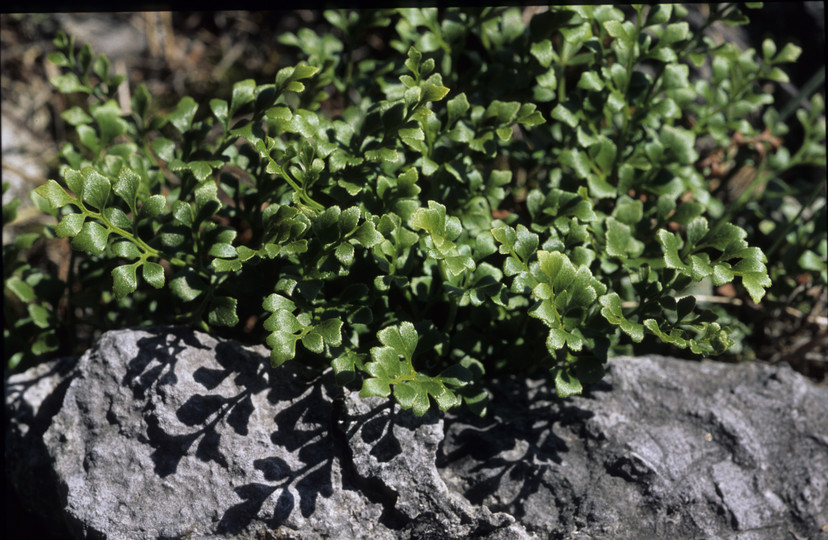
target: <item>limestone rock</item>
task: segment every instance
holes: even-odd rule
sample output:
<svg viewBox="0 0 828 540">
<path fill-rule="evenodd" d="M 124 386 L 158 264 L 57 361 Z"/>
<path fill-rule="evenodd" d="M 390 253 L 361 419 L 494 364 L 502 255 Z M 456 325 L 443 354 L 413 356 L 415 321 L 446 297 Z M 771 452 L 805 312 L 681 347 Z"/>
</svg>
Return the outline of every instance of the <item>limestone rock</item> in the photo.
<svg viewBox="0 0 828 540">
<path fill-rule="evenodd" d="M 789 368 L 755 364 L 730 365 L 705 361 L 700 363 L 660 357 L 611 359 L 607 377 L 585 395 L 559 401 L 545 382 L 514 379 L 496 384 L 490 418 L 481 420 L 464 415 L 451 415 L 438 462 L 449 485 L 474 503 L 511 514 L 531 532 L 550 538 L 724 538 L 753 539 L 828 538 L 828 387 L 817 386 Z"/>
<path fill-rule="evenodd" d="M 785 367 L 690 362 L 658 357 L 611 360 L 606 378 L 582 396 L 559 401 L 546 381 L 514 378 L 494 382 L 489 416 L 479 419 L 461 411 L 416 417 L 384 399 L 360 399 L 355 392 L 335 386 L 330 372 L 320 375 L 292 362 L 273 370 L 263 347 L 247 347 L 180 327 L 109 332 L 84 357 L 45 364 L 6 379 L 6 459 L 8 474 L 21 499 L 51 516 L 50 527 L 56 531 L 64 523 L 74 538 L 140 539 L 171 538 L 208 539 L 528 539 L 721 538 L 754 539 L 823 538 L 828 520 L 828 387 L 818 386 Z"/>
<path fill-rule="evenodd" d="M 265 348 L 250 348 L 185 329 L 142 329 L 106 333 L 96 347 L 80 358 L 69 379 L 55 378 L 66 387 L 61 406 L 43 435 L 43 446 L 53 466 L 63 509 L 71 534 L 77 538 L 139 539 L 172 538 L 260 538 L 267 534 L 285 538 L 428 538 L 437 529 L 441 538 L 496 537 L 502 529 L 509 539 L 525 536 L 509 518 L 474 506 L 448 490 L 434 467 L 438 442 L 442 437 L 442 420 L 435 416 L 420 419 L 381 403 L 359 400 L 335 386 L 330 373 L 320 376 L 293 362 L 273 370 Z M 391 433 L 403 456 L 378 446 L 383 455 L 365 449 L 376 426 Z M 28 373 L 7 380 L 7 402 L 22 404 L 33 397 L 22 392 Z"/>
<path fill-rule="evenodd" d="M 66 390 L 71 381 L 77 358 L 63 358 L 33 367 L 24 373 L 8 377 L 5 386 L 6 406 L 5 447 L 6 491 L 5 516 L 6 538 L 34 538 L 62 540 L 66 537 L 64 516 L 60 499 L 56 491 L 56 478 L 43 442 L 43 435 L 50 425 L 52 417 L 60 410 Z M 17 525 L 10 530 L 12 520 L 19 520 Z"/>
</svg>

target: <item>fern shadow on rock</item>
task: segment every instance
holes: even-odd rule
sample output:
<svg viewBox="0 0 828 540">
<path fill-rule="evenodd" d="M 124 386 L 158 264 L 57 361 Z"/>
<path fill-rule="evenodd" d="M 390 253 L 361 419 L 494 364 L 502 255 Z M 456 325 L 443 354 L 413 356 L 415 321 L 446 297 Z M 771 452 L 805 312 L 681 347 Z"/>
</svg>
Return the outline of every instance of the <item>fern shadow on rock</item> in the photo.
<svg viewBox="0 0 828 540">
<path fill-rule="evenodd" d="M 56 468 L 64 507 L 75 530 L 88 530 L 104 536 L 128 531 L 133 538 L 177 537 L 196 534 L 249 535 L 263 527 L 301 529 L 317 513 L 319 497 L 330 498 L 333 493 L 332 474 L 336 453 L 330 435 L 332 381 L 319 380 L 319 374 L 297 364 L 271 368 L 264 349 L 247 347 L 181 328 L 156 328 L 106 333 L 97 347 L 79 360 L 78 375 L 69 383 L 64 403 L 44 438 Z"/>
<path fill-rule="evenodd" d="M 493 384 L 489 413 L 484 419 L 464 412 L 449 415 L 446 421 L 446 438 L 439 448 L 437 464 L 452 487 L 459 490 L 474 504 L 484 504 L 494 511 L 507 512 L 520 521 L 532 510 L 527 505 L 534 495 L 552 493 L 559 504 L 573 504 L 573 489 L 551 472 L 565 466 L 566 457 L 582 443 L 578 429 L 594 413 L 557 399 L 554 387 L 540 380 L 528 381 L 505 379 Z"/>
</svg>

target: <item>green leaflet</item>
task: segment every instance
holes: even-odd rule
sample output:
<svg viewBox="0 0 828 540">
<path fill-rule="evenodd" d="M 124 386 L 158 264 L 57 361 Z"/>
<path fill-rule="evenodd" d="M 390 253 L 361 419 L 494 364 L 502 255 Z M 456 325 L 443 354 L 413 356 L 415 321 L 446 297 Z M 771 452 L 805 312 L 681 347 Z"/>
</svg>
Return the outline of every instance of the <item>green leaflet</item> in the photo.
<svg viewBox="0 0 828 540">
<path fill-rule="evenodd" d="M 85 222 L 77 235 L 72 241 L 72 246 L 77 249 L 81 250 L 94 255 L 102 253 L 106 246 L 108 237 L 110 233 L 106 228 L 95 222 Z"/>
<path fill-rule="evenodd" d="M 636 342 L 640 342 L 643 338 L 643 325 L 630 321 L 623 315 L 620 296 L 616 293 L 611 293 L 600 298 L 600 303 L 602 306 L 601 313 L 604 318 L 612 324 L 617 325 Z"/>
<path fill-rule="evenodd" d="M 208 306 L 208 322 L 215 326 L 224 326 L 231 327 L 236 325 L 239 321 L 236 311 L 238 301 L 234 298 L 223 296 L 217 296 L 212 299 Z"/>
<path fill-rule="evenodd" d="M 376 396 L 387 397 L 393 392 L 394 397 L 403 409 L 411 409 L 415 415 L 422 416 L 430 409 L 430 399 L 434 400 L 440 409 L 446 410 L 460 404 L 465 396 L 457 392 L 475 379 L 471 368 L 477 367 L 474 361 L 467 358 L 445 370 L 439 376 L 429 376 L 415 371 L 412 361 L 419 341 L 418 332 L 410 322 L 404 322 L 398 325 L 383 328 L 376 336 L 383 346 L 371 348 L 372 361 L 365 364 L 365 369 L 370 376 L 364 380 L 360 393 L 362 397 Z M 472 393 L 467 395 L 473 400 L 481 398 Z"/>
<path fill-rule="evenodd" d="M 556 389 L 557 395 L 563 399 L 572 395 L 577 395 L 581 393 L 583 389 L 582 385 L 578 378 L 567 369 L 558 367 L 553 369 L 552 373 Z"/>
<path fill-rule="evenodd" d="M 159 264 L 150 262 L 146 262 L 142 267 L 144 280 L 154 288 L 159 289 L 163 287 L 165 282 L 164 268 Z"/>
<path fill-rule="evenodd" d="M 565 254 L 558 252 L 549 252 L 542 250 L 537 252 L 537 270 L 533 273 L 537 283 L 531 294 L 539 301 L 529 313 L 533 316 L 542 320 L 549 328 L 546 344 L 547 349 L 552 354 L 566 346 L 572 351 L 581 351 L 588 342 L 579 327 L 599 295 L 607 289 L 594 278 L 590 270 L 585 266 L 576 267 Z"/>
<path fill-rule="evenodd" d="M 293 314 L 297 307 L 295 303 L 278 293 L 273 293 L 263 299 L 262 308 L 272 313 L 264 322 L 265 329 L 271 332 L 267 339 L 267 344 L 271 349 L 271 362 L 274 367 L 294 358 L 296 354 L 296 343 L 300 341 L 307 350 L 317 354 L 325 353 L 326 347 L 338 347 L 342 342 L 341 332 L 343 323 L 339 318 L 329 318 L 315 321 L 306 313 Z"/>
<path fill-rule="evenodd" d="M 60 208 L 67 204 L 72 204 L 75 199 L 66 193 L 66 191 L 58 184 L 54 180 L 50 180 L 45 184 L 37 188 L 35 192 L 42 197 L 47 200 L 52 208 Z"/>
<path fill-rule="evenodd" d="M 461 233 L 462 227 L 459 219 L 453 216 L 447 218 L 445 206 L 434 201 L 429 201 L 428 209 L 419 208 L 412 213 L 411 224 L 413 228 L 425 230 L 429 236 L 430 243 L 433 247 L 430 254 L 433 258 L 445 261 L 448 270 L 453 276 L 458 276 L 468 271 L 473 272 L 476 266 L 468 251 L 458 249 L 456 245 L 452 240 L 456 240 Z"/>
<path fill-rule="evenodd" d="M 684 328 L 673 328 L 666 332 L 661 329 L 656 321 L 652 319 L 648 319 L 643 322 L 645 327 L 662 340 L 683 349 L 688 347 L 693 353 L 707 356 L 720 354 L 729 348 L 733 343 L 728 334 L 728 330 L 715 323 L 703 323 L 695 328 L 697 333 L 694 338 Z"/>
<path fill-rule="evenodd" d="M 113 289 L 117 297 L 121 298 L 134 291 L 137 287 L 136 264 L 124 265 L 116 267 L 112 272 L 113 280 Z"/>
<path fill-rule="evenodd" d="M 721 224 L 711 231 L 704 217 L 696 217 L 687 224 L 687 242 L 683 241 L 677 234 L 662 230 L 658 231 L 658 239 L 664 254 L 664 262 L 667 267 L 675 269 L 696 281 L 712 276 L 714 285 L 721 285 L 731 281 L 734 276 L 740 276 L 744 285 L 754 302 L 759 302 L 765 294 L 765 289 L 771 285 L 766 266 L 767 261 L 760 249 L 749 247 L 744 239 L 747 233 L 737 226 L 727 223 Z M 709 252 L 705 249 L 712 248 L 716 251 Z"/>
</svg>

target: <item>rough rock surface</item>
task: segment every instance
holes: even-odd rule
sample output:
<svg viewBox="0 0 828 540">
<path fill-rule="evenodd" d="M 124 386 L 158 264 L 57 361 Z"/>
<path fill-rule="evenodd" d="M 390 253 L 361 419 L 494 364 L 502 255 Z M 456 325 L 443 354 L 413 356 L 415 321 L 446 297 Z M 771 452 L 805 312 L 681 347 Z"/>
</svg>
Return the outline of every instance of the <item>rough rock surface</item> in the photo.
<svg viewBox="0 0 828 540">
<path fill-rule="evenodd" d="M 606 379 L 584 396 L 557 401 L 543 381 L 506 380 L 494 385 L 490 415 L 484 420 L 457 413 L 416 418 L 383 400 L 364 400 L 334 385 L 329 374 L 317 376 L 292 363 L 271 370 L 265 349 L 245 347 L 182 328 L 112 331 L 76 363 L 63 359 L 6 379 L 6 467 L 20 497 L 62 519 L 76 538 L 301 538 L 386 539 L 467 538 L 717 538 L 754 539 L 828 538 L 828 454 L 828 388 L 817 386 L 785 367 L 687 362 L 657 357 L 612 360 Z"/>
<path fill-rule="evenodd" d="M 381 400 L 362 400 L 335 387 L 330 374 L 318 377 L 294 363 L 272 370 L 264 348 L 248 348 L 183 328 L 111 332 L 78 361 L 67 380 L 55 366 L 10 377 L 5 384 L 12 428 L 7 445 L 7 462 L 21 464 L 28 452 L 39 465 L 51 461 L 68 529 L 77 538 L 143 539 L 170 538 L 334 538 L 529 538 L 506 514 L 494 514 L 448 491 L 435 466 L 437 447 L 442 437 L 442 419 L 434 414 L 418 419 Z M 29 452 L 21 446 L 21 435 L 42 433 L 42 452 Z M 26 471 L 30 466 L 11 478 L 26 497 Z M 56 408 L 54 400 L 63 400 L 47 429 L 42 423 Z M 48 389 L 58 389 L 60 394 L 47 403 Z"/>
<path fill-rule="evenodd" d="M 504 381 L 496 387 L 491 417 L 484 420 L 466 417 L 449 420 L 438 463 L 450 488 L 464 494 L 471 502 L 509 513 L 530 531 L 542 537 L 579 539 L 602 538 L 721 538 L 745 540 L 828 539 L 828 388 L 817 386 L 789 368 L 754 364 L 730 365 L 711 362 L 697 363 L 661 357 L 612 359 L 607 377 L 583 396 L 558 401 L 542 381 Z"/>
</svg>

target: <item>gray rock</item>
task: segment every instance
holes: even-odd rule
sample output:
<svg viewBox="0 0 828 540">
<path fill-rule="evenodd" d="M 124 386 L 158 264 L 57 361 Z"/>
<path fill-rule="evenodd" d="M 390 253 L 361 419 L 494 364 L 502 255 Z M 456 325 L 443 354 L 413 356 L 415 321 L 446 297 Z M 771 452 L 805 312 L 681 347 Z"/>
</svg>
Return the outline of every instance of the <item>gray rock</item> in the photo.
<svg viewBox="0 0 828 540">
<path fill-rule="evenodd" d="M 95 54 L 104 54 L 111 62 L 138 57 L 145 52 L 148 46 L 147 32 L 140 26 L 141 21 L 135 21 L 135 16 L 128 13 L 86 13 L 82 14 L 58 13 L 54 15 L 60 27 L 66 34 L 74 37 L 79 44 L 88 43 Z"/>
<path fill-rule="evenodd" d="M 710 362 L 699 363 L 659 357 L 612 359 L 607 377 L 587 394 L 560 401 L 543 381 L 507 380 L 495 385 L 490 417 L 483 420 L 455 414 L 446 422 L 446 435 L 438 462 L 448 485 L 475 503 L 513 515 L 529 532 L 552 538 L 718 538 L 755 539 L 828 538 L 828 388 L 815 385 L 789 368 L 755 364 L 729 365 Z"/>
<path fill-rule="evenodd" d="M 60 410 L 66 390 L 72 379 L 77 358 L 64 358 L 33 367 L 25 373 L 9 377 L 5 383 L 6 406 L 5 458 L 6 466 L 6 479 L 14 495 L 6 500 L 6 527 L 14 519 L 35 523 L 26 523 L 19 526 L 38 527 L 37 538 L 63 538 L 66 527 L 60 499 L 55 489 L 56 479 L 42 439 L 51 422 L 52 417 Z M 33 537 L 28 530 L 19 537 Z M 30 519 L 38 513 L 37 520 Z"/>
<path fill-rule="evenodd" d="M 658 357 L 612 360 L 607 377 L 584 396 L 559 401 L 544 380 L 508 379 L 493 384 L 489 417 L 481 420 L 461 412 L 416 417 L 381 399 L 363 399 L 334 385 L 330 372 L 319 375 L 293 363 L 270 369 L 265 348 L 243 346 L 185 329 L 158 328 L 106 333 L 95 348 L 74 363 L 68 360 L 46 364 L 7 379 L 7 468 L 21 498 L 65 521 L 75 538 L 219 538 L 382 539 L 479 538 L 498 540 L 529 538 L 819 538 L 828 516 L 828 388 L 817 386 L 787 368 L 690 362 Z"/>
<path fill-rule="evenodd" d="M 361 399 L 354 392 L 345 397 L 350 418 L 346 429 L 349 450 L 356 474 L 363 479 L 372 479 L 373 485 L 365 484 L 366 492 L 377 491 L 387 493 L 397 523 L 404 524 L 398 536 L 405 538 L 495 538 L 511 539 L 530 538 L 520 526 L 512 526 L 514 519 L 506 514 L 493 514 L 484 506 L 473 507 L 463 497 L 447 488 L 435 465 L 438 446 L 443 438 L 443 421 L 432 411 L 420 419 L 409 414 L 396 412 L 398 407 L 381 398 Z"/>
<path fill-rule="evenodd" d="M 48 366 L 7 379 L 7 402 L 15 420 L 6 459 L 20 464 L 22 436 L 32 429 L 21 411 L 32 409 L 48 388 L 62 387 L 65 392 L 47 430 L 41 424 L 42 444 L 39 462 L 50 461 L 69 529 L 75 538 L 141 539 L 170 538 L 262 538 L 267 532 L 276 537 L 309 539 L 334 538 L 528 538 L 509 516 L 493 514 L 448 491 L 434 465 L 443 422 L 435 414 L 420 420 L 381 401 L 361 400 L 335 386 L 330 373 L 320 376 L 293 362 L 272 370 L 266 349 L 245 347 L 183 328 L 107 332 L 95 348 L 82 356 L 67 379 Z M 375 432 L 387 444 L 372 444 Z"/>
</svg>

